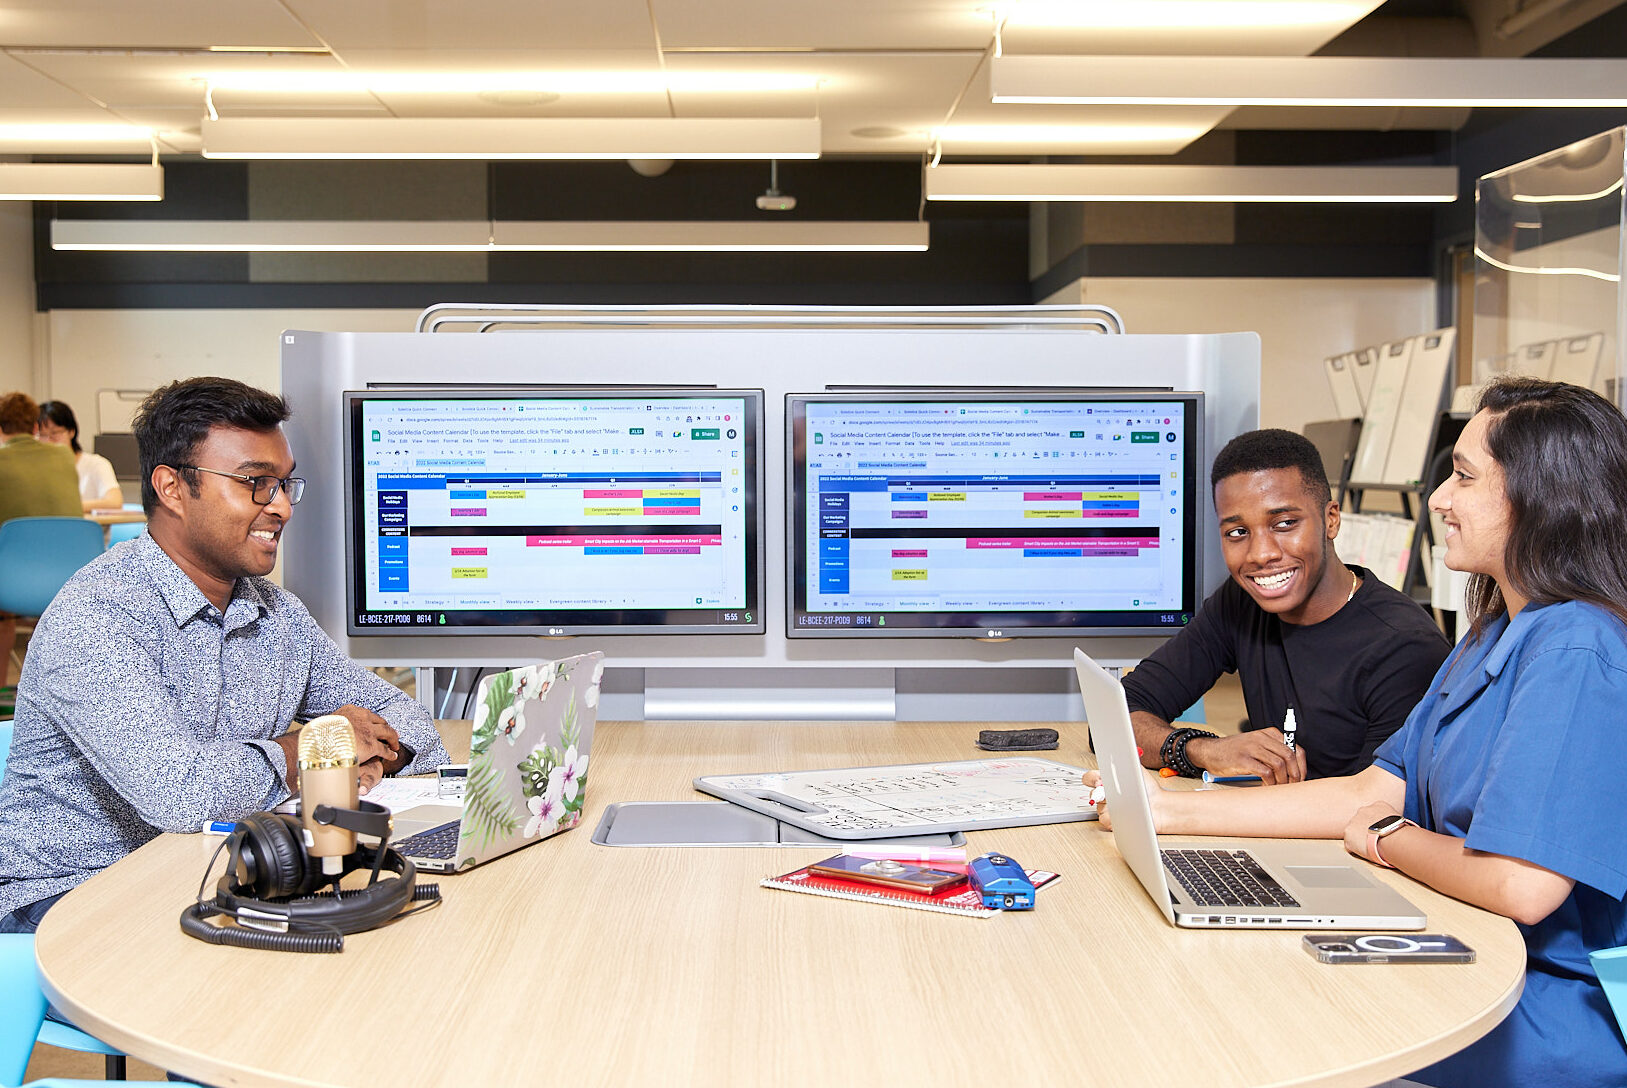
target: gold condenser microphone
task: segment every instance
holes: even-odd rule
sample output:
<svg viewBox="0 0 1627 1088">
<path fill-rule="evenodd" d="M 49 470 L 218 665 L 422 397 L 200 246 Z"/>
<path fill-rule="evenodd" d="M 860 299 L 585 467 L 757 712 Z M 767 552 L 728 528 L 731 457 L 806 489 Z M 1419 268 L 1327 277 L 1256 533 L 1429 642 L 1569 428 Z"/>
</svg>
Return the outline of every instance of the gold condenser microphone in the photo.
<svg viewBox="0 0 1627 1088">
<path fill-rule="evenodd" d="M 322 803 L 337 808 L 357 809 L 359 794 L 356 742 L 351 722 L 341 715 L 326 715 L 306 723 L 299 732 L 298 760 L 301 816 L 310 855 L 321 858 L 323 873 L 331 876 L 343 873 L 343 858 L 356 850 L 355 832 L 315 822 L 314 811 Z"/>
</svg>

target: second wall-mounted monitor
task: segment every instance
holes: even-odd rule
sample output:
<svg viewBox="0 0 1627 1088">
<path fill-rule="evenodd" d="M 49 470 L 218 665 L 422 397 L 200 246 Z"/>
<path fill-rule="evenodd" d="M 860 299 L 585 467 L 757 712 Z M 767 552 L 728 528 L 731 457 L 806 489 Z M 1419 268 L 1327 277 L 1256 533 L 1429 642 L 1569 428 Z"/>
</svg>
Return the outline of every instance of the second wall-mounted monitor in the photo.
<svg viewBox="0 0 1627 1088">
<path fill-rule="evenodd" d="M 995 392 L 964 390 L 788 394 L 788 637 L 1004 637 L 1022 635 L 1168 635 L 1186 625 L 1198 606 L 1204 475 L 1202 394 L 1152 390 L 1073 390 L 1049 387 Z"/>
<path fill-rule="evenodd" d="M 612 387 L 489 389 L 425 388 L 344 393 L 347 460 L 347 631 L 349 635 L 763 633 L 762 390 Z"/>
</svg>

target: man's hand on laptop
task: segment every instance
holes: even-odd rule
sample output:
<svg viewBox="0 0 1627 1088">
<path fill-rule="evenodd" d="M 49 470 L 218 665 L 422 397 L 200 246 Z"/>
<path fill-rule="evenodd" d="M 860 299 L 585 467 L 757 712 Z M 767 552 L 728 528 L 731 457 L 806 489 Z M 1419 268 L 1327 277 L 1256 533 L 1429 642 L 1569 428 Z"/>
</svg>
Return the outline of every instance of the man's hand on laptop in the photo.
<svg viewBox="0 0 1627 1088">
<path fill-rule="evenodd" d="M 1280 730 L 1273 728 L 1266 728 L 1218 738 L 1194 738 L 1187 743 L 1186 756 L 1193 764 L 1218 776 L 1258 775 L 1266 785 L 1303 780 L 1306 776 L 1306 760 L 1303 746 L 1289 749 Z"/>
</svg>

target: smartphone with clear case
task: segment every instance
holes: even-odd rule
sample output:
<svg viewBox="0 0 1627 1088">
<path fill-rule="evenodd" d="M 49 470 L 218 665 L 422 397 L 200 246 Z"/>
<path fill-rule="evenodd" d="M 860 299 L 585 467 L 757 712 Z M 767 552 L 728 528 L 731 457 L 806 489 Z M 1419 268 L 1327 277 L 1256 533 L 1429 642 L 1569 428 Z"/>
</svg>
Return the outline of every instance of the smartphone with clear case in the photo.
<svg viewBox="0 0 1627 1088">
<path fill-rule="evenodd" d="M 1475 951 L 1453 936 L 1438 934 L 1315 934 L 1305 936 L 1301 942 L 1305 951 L 1323 963 L 1335 964 L 1356 963 L 1469 963 L 1475 960 Z"/>
</svg>

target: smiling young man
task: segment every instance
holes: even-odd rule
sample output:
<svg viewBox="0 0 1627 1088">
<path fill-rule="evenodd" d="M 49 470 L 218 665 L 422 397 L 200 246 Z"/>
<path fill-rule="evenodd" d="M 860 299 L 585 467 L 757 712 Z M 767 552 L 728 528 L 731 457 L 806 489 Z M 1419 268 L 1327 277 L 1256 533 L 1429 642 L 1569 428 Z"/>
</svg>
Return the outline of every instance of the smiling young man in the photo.
<svg viewBox="0 0 1627 1088">
<path fill-rule="evenodd" d="M 1420 606 L 1363 569 L 1342 564 L 1333 547 L 1340 519 L 1319 454 L 1307 438 L 1285 430 L 1257 430 L 1236 437 L 1216 455 L 1211 474 L 1222 549 L 1231 580 L 1207 600 L 1190 624 L 1125 676 L 1123 683 L 1144 765 L 1227 775 L 1258 775 L 1270 783 L 1353 773 L 1369 765 L 1378 746 L 1402 725 L 1450 650 L 1448 641 Z M 1240 676 L 1250 727 L 1230 738 L 1169 724 L 1228 671 Z M 1290 707 L 1295 714 L 1296 745 L 1290 749 L 1280 728 Z"/>
<path fill-rule="evenodd" d="M 67 583 L 41 618 L 27 655 L 18 694 L 12 753 L 0 791 L 0 932 L 33 930 L 57 897 L 162 832 L 196 832 L 209 820 L 231 821 L 279 803 L 297 789 L 297 735 L 287 732 L 291 723 L 340 712 L 354 725 L 364 789 L 387 773 L 424 771 L 447 760 L 428 713 L 412 699 L 344 656 L 297 599 L 266 579 L 276 563 L 281 533 L 304 489 L 281 425 L 290 415 L 282 398 L 228 379 L 196 378 L 171 384 L 148 397 L 135 420 L 149 533 L 104 553 Z"/>
</svg>

